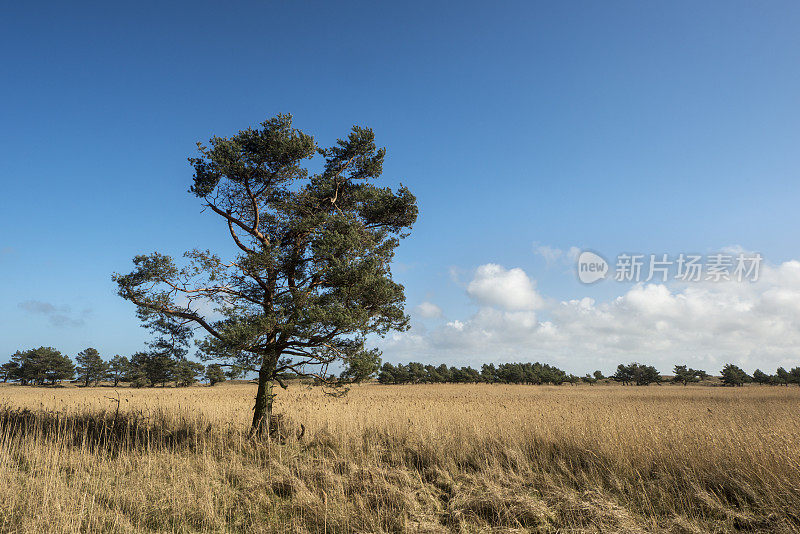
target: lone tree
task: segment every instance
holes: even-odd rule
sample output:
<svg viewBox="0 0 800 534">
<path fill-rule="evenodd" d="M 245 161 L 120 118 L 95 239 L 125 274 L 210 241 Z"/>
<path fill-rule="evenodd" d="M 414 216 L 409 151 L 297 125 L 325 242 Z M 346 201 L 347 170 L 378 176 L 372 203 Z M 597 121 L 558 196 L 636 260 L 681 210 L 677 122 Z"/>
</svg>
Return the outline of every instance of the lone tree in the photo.
<svg viewBox="0 0 800 534">
<path fill-rule="evenodd" d="M 259 433 L 269 426 L 276 382 L 284 388 L 281 373 L 294 373 L 337 388 L 346 384 L 347 378 L 334 379 L 327 369 L 337 362 L 364 375 L 362 360 L 378 363 L 375 352 L 365 349 L 366 335 L 406 329 L 409 320 L 404 311 L 404 288 L 392 279 L 390 267 L 399 239 L 406 236 L 417 217 L 416 198 L 403 186 L 396 191 L 372 183 L 381 175 L 385 149 L 376 147 L 372 129 L 354 126 L 348 136 L 327 149 L 319 149 L 313 137 L 292 127 L 291 115 L 279 115 L 262 123 L 260 128 L 244 130 L 229 138 L 212 137 L 208 146 L 198 143 L 199 156 L 189 160 L 194 169 L 194 182 L 190 189 L 207 211 L 220 217 L 239 253 L 236 257 L 225 259 L 205 249 L 186 252 L 186 264 L 180 267 L 172 258 L 158 253 L 134 257 L 135 271 L 114 277 L 122 297 L 136 304 L 141 315 L 199 329 L 206 335 L 197 344 L 204 358 L 224 361 L 246 372 L 257 372 L 258 382 L 251 432 Z M 324 159 L 320 172 L 310 173 L 305 163 L 319 153 Z"/>
</svg>

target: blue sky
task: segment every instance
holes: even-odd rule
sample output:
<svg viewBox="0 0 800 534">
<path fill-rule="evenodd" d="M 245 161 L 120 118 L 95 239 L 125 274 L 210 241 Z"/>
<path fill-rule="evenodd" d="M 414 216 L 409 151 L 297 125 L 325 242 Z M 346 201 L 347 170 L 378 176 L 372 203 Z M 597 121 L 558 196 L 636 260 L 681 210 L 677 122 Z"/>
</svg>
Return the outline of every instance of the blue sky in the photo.
<svg viewBox="0 0 800 534">
<path fill-rule="evenodd" d="M 422 216 L 397 255 L 396 277 L 405 284 L 413 331 L 381 341 L 387 360 L 443 361 L 449 364 L 541 359 L 578 373 L 634 358 L 667 367 L 683 360 L 713 368 L 725 359 L 751 367 L 800 362 L 800 285 L 797 281 L 800 180 L 800 5 L 792 2 L 671 2 L 658 5 L 633 2 L 489 3 L 310 3 L 105 3 L 8 5 L 0 22 L 3 82 L 0 86 L 0 177 L 4 199 L 0 213 L 0 361 L 18 349 L 50 344 L 71 355 L 91 345 L 107 356 L 140 350 L 148 334 L 138 326 L 132 306 L 115 295 L 111 272 L 128 272 L 133 255 L 154 250 L 177 255 L 193 247 L 227 247 L 225 230 L 187 192 L 195 143 L 214 135 L 229 135 L 283 111 L 294 114 L 295 124 L 328 145 L 355 124 L 370 126 L 387 152 L 385 183 L 406 185 L 417 195 Z M 763 285 L 742 287 L 627 285 L 607 280 L 588 287 L 577 282 L 568 250 L 590 248 L 611 259 L 622 251 L 649 253 L 711 252 L 733 247 L 762 254 L 768 267 Z M 535 291 L 529 305 L 508 304 L 502 293 Z M 547 262 L 544 250 L 564 251 Z"/>
</svg>

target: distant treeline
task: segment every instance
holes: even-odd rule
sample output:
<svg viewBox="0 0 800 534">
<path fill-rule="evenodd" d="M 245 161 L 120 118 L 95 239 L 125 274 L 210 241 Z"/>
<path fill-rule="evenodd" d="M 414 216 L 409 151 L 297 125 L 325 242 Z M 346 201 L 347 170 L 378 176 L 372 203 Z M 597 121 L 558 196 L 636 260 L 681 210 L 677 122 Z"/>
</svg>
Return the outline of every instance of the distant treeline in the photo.
<svg viewBox="0 0 800 534">
<path fill-rule="evenodd" d="M 382 366 L 378 374 L 378 381 L 383 384 L 428 383 L 477 383 L 482 382 L 493 383 L 536 384 L 561 384 L 567 382 L 579 382 L 581 378 L 574 375 L 570 375 L 559 369 L 548 364 L 537 363 L 513 363 L 501 364 L 497 367 L 493 364 L 484 364 L 479 371 L 471 367 L 448 367 L 444 364 L 437 366 L 413 362 L 407 365 L 386 363 Z"/>
<path fill-rule="evenodd" d="M 443 364 L 438 366 L 413 362 L 406 364 L 384 363 L 378 374 L 378 381 L 383 384 L 466 383 L 486 383 L 529 384 L 533 385 L 550 384 L 554 385 L 583 383 L 594 384 L 600 381 L 612 381 L 628 385 L 638 385 L 643 386 L 670 381 L 685 385 L 713 378 L 703 370 L 696 370 L 683 365 L 676 365 L 673 370 L 673 376 L 669 379 L 664 379 L 655 367 L 638 363 L 620 364 L 615 373 L 607 377 L 599 370 L 581 377 L 566 372 L 554 366 L 537 362 L 525 363 L 483 364 L 479 371 L 471 367 L 449 367 Z M 740 386 L 752 382 L 760 384 L 779 385 L 800 384 L 800 366 L 787 371 L 782 367 L 778 368 L 775 374 L 770 375 L 758 369 L 751 376 L 734 364 L 728 364 L 721 370 L 720 379 L 723 384 L 731 386 Z"/>
<path fill-rule="evenodd" d="M 7 363 L 0 365 L 0 382 L 12 381 L 25 385 L 53 385 L 63 381 L 76 381 L 85 386 L 97 385 L 101 382 L 117 385 L 124 382 L 133 387 L 152 387 L 170 384 L 180 387 L 189 386 L 203 379 L 211 385 L 238 378 L 246 374 L 239 368 L 212 363 L 206 366 L 183 357 L 172 356 L 169 351 L 137 352 L 129 358 L 115 355 L 106 362 L 95 348 L 88 348 L 76 355 L 75 362 L 51 346 L 16 352 Z M 552 365 L 538 362 L 530 363 L 482 364 L 480 371 L 470 367 L 449 367 L 443 364 L 438 366 L 413 362 L 406 364 L 383 363 L 376 375 L 380 384 L 487 383 L 553 385 L 585 383 L 594 384 L 600 381 L 611 381 L 623 384 L 644 386 L 669 381 L 685 385 L 711 379 L 711 375 L 702 370 L 696 370 L 683 365 L 675 365 L 672 378 L 665 379 L 654 366 L 637 363 L 620 364 L 614 374 L 606 377 L 599 369 L 580 377 L 566 372 Z M 778 385 L 800 384 L 800 366 L 787 370 L 781 366 L 774 374 L 768 374 L 757 368 L 751 376 L 734 364 L 726 364 L 721 371 L 719 378 L 724 385 L 741 386 L 747 383 Z M 285 373 L 281 378 L 287 380 L 301 377 Z M 364 373 L 363 380 L 375 377 L 373 373 Z"/>
<path fill-rule="evenodd" d="M 166 353 L 152 352 L 138 352 L 129 358 L 116 355 L 106 362 L 95 348 L 88 348 L 78 353 L 73 364 L 72 359 L 51 347 L 39 347 L 39 348 L 16 352 L 7 363 L 0 365 L 0 382 L 14 381 L 24 385 L 43 385 L 76 380 L 86 386 L 97 385 L 101 382 L 111 382 L 115 387 L 124 381 L 134 387 L 152 387 L 160 385 L 174 384 L 179 387 L 192 385 L 203 378 L 211 385 L 239 377 L 240 371 L 234 368 L 225 371 L 218 363 L 206 366 L 182 357 L 174 357 Z"/>
</svg>

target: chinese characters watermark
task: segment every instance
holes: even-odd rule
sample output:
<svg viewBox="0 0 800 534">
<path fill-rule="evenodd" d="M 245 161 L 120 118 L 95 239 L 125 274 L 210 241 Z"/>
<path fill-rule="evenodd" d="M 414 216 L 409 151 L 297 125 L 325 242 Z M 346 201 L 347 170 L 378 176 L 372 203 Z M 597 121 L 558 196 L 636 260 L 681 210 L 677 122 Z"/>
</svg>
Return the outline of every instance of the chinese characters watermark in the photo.
<svg viewBox="0 0 800 534">
<path fill-rule="evenodd" d="M 612 275 L 614 280 L 620 282 L 666 282 L 672 280 L 682 282 L 719 282 L 723 281 L 754 282 L 758 280 L 762 258 L 760 253 L 717 253 L 705 255 L 680 253 L 677 257 L 666 254 L 618 254 L 613 274 L 607 261 L 600 255 L 590 251 L 584 251 L 578 256 L 577 269 L 578 277 L 581 282 L 588 284 L 604 279 Z"/>
</svg>

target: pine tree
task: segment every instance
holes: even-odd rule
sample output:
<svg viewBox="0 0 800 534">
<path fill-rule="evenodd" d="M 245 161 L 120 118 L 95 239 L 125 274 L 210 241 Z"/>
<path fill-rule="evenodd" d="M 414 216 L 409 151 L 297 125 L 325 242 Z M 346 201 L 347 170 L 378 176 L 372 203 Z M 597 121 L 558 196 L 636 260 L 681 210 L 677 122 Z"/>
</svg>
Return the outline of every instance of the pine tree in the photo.
<svg viewBox="0 0 800 534">
<path fill-rule="evenodd" d="M 207 366 L 205 372 L 205 377 L 211 387 L 226 380 L 225 374 L 222 368 L 219 364 L 214 363 Z"/>
<path fill-rule="evenodd" d="M 77 366 L 76 370 L 80 379 L 83 380 L 85 388 L 89 386 L 91 382 L 98 383 L 104 376 L 107 370 L 107 366 L 96 349 L 90 347 L 80 352 L 76 357 Z"/>
<path fill-rule="evenodd" d="M 240 255 L 226 260 L 204 249 L 187 252 L 187 265 L 179 267 L 172 258 L 156 253 L 134 257 L 135 270 L 127 275 L 113 275 L 122 297 L 134 303 L 145 321 L 155 317 L 174 324 L 199 328 L 207 336 L 198 344 L 205 358 L 227 361 L 259 376 L 252 425 L 254 433 L 266 428 L 271 417 L 275 382 L 284 387 L 281 376 L 286 372 L 313 377 L 336 388 L 347 383 L 328 374 L 329 365 L 365 357 L 367 335 L 407 329 L 409 318 L 404 312 L 404 288 L 392 279 L 390 268 L 395 249 L 417 218 L 416 199 L 402 186 L 396 191 L 373 184 L 381 175 L 385 150 L 376 146 L 372 130 L 355 126 L 347 137 L 328 149 L 319 149 L 311 136 L 293 128 L 290 115 L 280 115 L 261 124 L 261 128 L 244 130 L 229 138 L 213 137 L 208 147 L 198 143 L 199 155 L 189 160 L 194 169 L 194 183 L 190 190 L 208 211 L 220 217 Z M 305 161 L 319 153 L 324 159 L 321 172 L 311 174 Z"/>
</svg>

